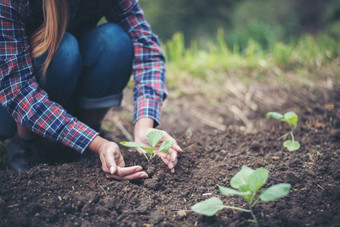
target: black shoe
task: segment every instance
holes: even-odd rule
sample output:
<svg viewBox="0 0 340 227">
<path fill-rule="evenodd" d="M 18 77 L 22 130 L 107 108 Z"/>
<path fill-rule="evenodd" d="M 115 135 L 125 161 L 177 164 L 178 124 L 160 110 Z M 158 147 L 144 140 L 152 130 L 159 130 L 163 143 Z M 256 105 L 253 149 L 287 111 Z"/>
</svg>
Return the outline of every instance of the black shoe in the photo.
<svg viewBox="0 0 340 227">
<path fill-rule="evenodd" d="M 43 162 L 44 158 L 43 159 L 44 154 L 39 145 L 39 141 L 38 137 L 37 137 L 30 139 L 24 139 L 20 137 L 16 134 L 10 141 L 7 147 L 8 159 L 8 163 L 11 168 L 16 171 L 25 171 L 29 169 L 34 166 Z"/>
</svg>

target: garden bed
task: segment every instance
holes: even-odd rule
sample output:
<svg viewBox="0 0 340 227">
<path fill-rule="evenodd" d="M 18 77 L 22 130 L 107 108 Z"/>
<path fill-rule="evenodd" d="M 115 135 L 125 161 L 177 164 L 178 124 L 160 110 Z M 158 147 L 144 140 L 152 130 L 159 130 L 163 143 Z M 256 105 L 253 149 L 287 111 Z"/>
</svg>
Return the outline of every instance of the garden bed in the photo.
<svg viewBox="0 0 340 227">
<path fill-rule="evenodd" d="M 294 136 L 301 142 L 301 148 L 295 152 L 288 152 L 282 145 L 283 138 L 279 139 L 286 131 L 286 126 L 273 120 L 267 120 L 266 126 L 256 133 L 247 133 L 233 128 L 220 132 L 203 128 L 200 132 L 175 135 L 184 151 L 180 153 L 175 175 L 171 174 L 157 156 L 151 162 L 147 162 L 143 156 L 122 147 L 123 152 L 127 165 L 141 164 L 149 174 L 149 178 L 141 181 L 118 181 L 105 178 L 98 159 L 94 157 L 84 161 L 51 165 L 46 164 L 37 166 L 27 172 L 17 173 L 2 167 L 0 171 L 0 226 L 42 226 L 51 224 L 69 226 L 77 225 L 84 226 L 105 226 L 109 225 L 128 226 L 248 226 L 256 225 L 251 221 L 251 214 L 232 210 L 222 210 L 212 217 L 207 217 L 191 212 L 190 207 L 198 202 L 214 196 L 221 198 L 225 204 L 247 208 L 242 198 L 221 196 L 217 188 L 217 184 L 229 187 L 230 180 L 240 169 L 243 164 L 253 168 L 264 167 L 270 171 L 269 179 L 265 187 L 279 183 L 291 183 L 291 189 L 288 196 L 270 203 L 259 202 L 253 210 L 259 221 L 260 226 L 338 226 L 340 222 L 340 141 L 334 132 L 340 123 L 339 116 L 340 110 L 338 93 L 334 91 L 319 102 L 307 102 L 308 108 L 299 108 L 296 112 L 301 116 Z"/>
</svg>

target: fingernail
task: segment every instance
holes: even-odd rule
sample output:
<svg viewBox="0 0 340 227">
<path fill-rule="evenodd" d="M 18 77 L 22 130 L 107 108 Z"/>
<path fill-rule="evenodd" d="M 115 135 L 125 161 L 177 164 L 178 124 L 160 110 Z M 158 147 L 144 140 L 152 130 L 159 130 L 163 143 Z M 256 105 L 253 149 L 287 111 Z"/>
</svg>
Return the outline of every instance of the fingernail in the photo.
<svg viewBox="0 0 340 227">
<path fill-rule="evenodd" d="M 175 146 L 176 148 L 177 149 L 181 151 L 183 150 L 176 144 Z"/>
<path fill-rule="evenodd" d="M 147 178 L 149 176 L 145 173 L 143 173 L 139 175 L 140 177 Z"/>
<path fill-rule="evenodd" d="M 139 167 L 136 167 L 135 171 L 137 172 L 142 170 L 142 167 L 138 166 Z"/>
<path fill-rule="evenodd" d="M 110 169 L 110 173 L 113 174 L 114 173 L 114 169 L 113 165 Z"/>
</svg>

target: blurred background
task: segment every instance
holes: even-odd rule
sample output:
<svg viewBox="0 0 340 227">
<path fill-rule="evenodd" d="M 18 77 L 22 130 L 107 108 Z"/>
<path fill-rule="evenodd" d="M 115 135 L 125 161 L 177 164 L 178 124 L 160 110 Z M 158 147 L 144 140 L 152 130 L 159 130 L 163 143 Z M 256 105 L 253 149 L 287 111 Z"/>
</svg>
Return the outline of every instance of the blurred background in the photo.
<svg viewBox="0 0 340 227">
<path fill-rule="evenodd" d="M 145 12 L 146 17 L 151 25 L 155 33 L 159 35 L 160 39 L 164 42 L 170 39 L 177 32 L 183 33 L 186 43 L 195 40 L 202 44 L 215 38 L 218 29 L 224 29 L 227 43 L 231 46 L 237 44 L 241 47 L 246 46 L 250 38 L 259 43 L 262 47 L 267 47 L 269 42 L 276 40 L 287 41 L 293 37 L 298 37 L 306 33 L 316 35 L 321 32 L 326 33 L 336 38 L 340 37 L 340 0 L 228 0 L 140 0 L 140 3 Z"/>
<path fill-rule="evenodd" d="M 169 97 L 164 105 L 161 127 L 169 131 L 183 135 L 183 131 L 189 134 L 202 129 L 224 131 L 229 128 L 236 128 L 248 132 L 257 132 L 263 130 L 268 125 L 264 115 L 269 111 L 285 112 L 290 111 L 301 113 L 307 109 L 319 108 L 324 109 L 324 104 L 333 111 L 338 106 L 332 99 L 340 100 L 338 93 L 340 81 L 340 0 L 196 0 L 139 0 L 140 4 L 154 33 L 158 35 L 167 60 L 167 82 Z M 132 115 L 133 109 L 131 92 L 126 92 L 123 104 L 123 111 L 113 112 L 111 117 L 117 116 L 127 130 L 132 131 Z M 106 131 L 116 127 L 108 121 Z M 128 89 L 132 90 L 134 83 L 131 79 Z"/>
<path fill-rule="evenodd" d="M 167 60 L 167 85 L 169 92 L 169 97 L 164 105 L 161 128 L 181 135 L 205 129 L 209 132 L 226 130 L 231 127 L 248 132 L 264 131 L 268 122 L 264 117 L 267 111 L 285 112 L 292 111 L 302 115 L 307 109 L 311 115 L 316 110 L 338 111 L 340 107 L 340 74 L 340 0 L 143 0 L 139 0 L 140 4 L 154 33 L 158 35 Z M 132 118 L 133 107 L 131 92 L 127 91 L 123 104 L 123 111 L 113 112 L 111 117 L 118 116 L 115 124 L 107 123 L 106 131 L 121 128 L 116 126 L 120 120 L 128 131 L 133 131 Z M 130 80 L 129 90 L 133 89 L 134 81 Z M 332 126 L 336 120 L 332 119 Z"/>
</svg>

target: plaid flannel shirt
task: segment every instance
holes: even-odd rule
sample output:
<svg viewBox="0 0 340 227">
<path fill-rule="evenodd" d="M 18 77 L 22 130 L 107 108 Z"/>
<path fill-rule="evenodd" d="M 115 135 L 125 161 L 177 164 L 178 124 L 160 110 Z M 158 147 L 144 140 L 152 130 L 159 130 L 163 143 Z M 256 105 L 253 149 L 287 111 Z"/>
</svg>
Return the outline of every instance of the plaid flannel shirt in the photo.
<svg viewBox="0 0 340 227">
<path fill-rule="evenodd" d="M 49 99 L 47 94 L 38 84 L 32 65 L 30 46 L 28 40 L 28 25 L 32 20 L 32 0 L 5 0 L 0 2 L 0 103 L 13 117 L 16 121 L 30 129 L 34 132 L 52 140 L 58 141 L 79 151 L 84 151 L 98 133 L 65 111 L 63 107 Z M 161 105 L 167 94 L 165 83 L 165 60 L 159 45 L 158 38 L 151 32 L 150 27 L 146 21 L 137 0 L 69 0 L 69 9 L 70 15 L 68 31 L 77 35 L 95 26 L 98 20 L 104 15 L 109 22 L 115 22 L 121 25 L 131 38 L 134 46 L 133 74 L 135 82 L 134 95 L 134 122 L 143 117 L 153 118 L 158 125 L 160 118 L 160 111 Z"/>
</svg>

